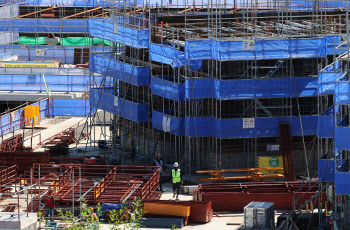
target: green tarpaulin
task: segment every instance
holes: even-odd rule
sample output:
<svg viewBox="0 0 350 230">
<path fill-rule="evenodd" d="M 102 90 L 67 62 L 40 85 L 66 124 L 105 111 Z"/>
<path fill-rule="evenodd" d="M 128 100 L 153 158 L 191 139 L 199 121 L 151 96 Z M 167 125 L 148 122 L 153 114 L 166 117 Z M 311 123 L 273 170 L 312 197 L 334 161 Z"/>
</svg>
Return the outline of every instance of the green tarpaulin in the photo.
<svg viewBox="0 0 350 230">
<path fill-rule="evenodd" d="M 103 43 L 103 44 L 108 46 L 112 45 L 112 42 L 105 40 L 97 38 L 76 37 L 70 37 L 66 38 L 60 38 L 58 44 L 60 43 L 61 45 L 68 46 L 86 46 L 99 45 Z M 21 36 L 18 41 L 13 44 L 30 45 L 46 45 L 48 44 L 44 41 L 46 37 L 40 37 L 37 38 L 33 37 Z"/>
</svg>

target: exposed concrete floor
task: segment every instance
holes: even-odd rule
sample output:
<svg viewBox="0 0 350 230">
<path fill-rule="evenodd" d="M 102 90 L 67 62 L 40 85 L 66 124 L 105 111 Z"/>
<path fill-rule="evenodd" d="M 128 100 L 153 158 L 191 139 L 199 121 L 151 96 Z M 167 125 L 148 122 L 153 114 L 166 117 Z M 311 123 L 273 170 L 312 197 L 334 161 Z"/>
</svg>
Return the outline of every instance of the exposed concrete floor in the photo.
<svg viewBox="0 0 350 230">
<path fill-rule="evenodd" d="M 37 133 L 32 139 L 28 139 L 24 142 L 24 146 L 28 147 L 32 146 L 34 148 L 38 147 L 38 146 L 40 142 L 45 140 L 73 126 L 83 119 L 82 117 L 72 117 L 70 118 L 59 122 L 52 126 L 49 126 L 43 130 Z M 39 148 L 35 150 L 38 151 L 44 151 L 44 149 L 43 148 Z"/>
</svg>

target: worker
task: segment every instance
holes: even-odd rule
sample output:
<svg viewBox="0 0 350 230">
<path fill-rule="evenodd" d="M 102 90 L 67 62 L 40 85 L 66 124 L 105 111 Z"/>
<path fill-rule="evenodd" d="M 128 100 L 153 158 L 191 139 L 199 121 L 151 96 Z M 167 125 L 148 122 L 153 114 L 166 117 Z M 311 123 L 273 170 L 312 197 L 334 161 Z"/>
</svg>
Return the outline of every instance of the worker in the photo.
<svg viewBox="0 0 350 230">
<path fill-rule="evenodd" d="M 168 175 L 168 171 L 166 167 L 165 166 L 165 165 L 162 160 L 161 155 L 162 154 L 158 153 L 156 154 L 156 158 L 153 163 L 153 166 L 157 166 L 160 167 L 160 173 L 159 182 L 159 186 L 158 190 L 163 192 L 162 185 L 164 183 L 165 177 L 163 174 L 164 170 L 166 173 L 166 175 Z"/>
<path fill-rule="evenodd" d="M 55 203 L 53 193 L 53 189 L 51 188 L 49 188 L 47 193 L 44 195 L 45 207 L 45 212 L 46 212 L 45 216 L 46 218 L 50 218 L 51 221 L 53 221 L 53 216 L 55 205 Z"/>
<path fill-rule="evenodd" d="M 181 184 L 183 183 L 181 169 L 179 169 L 179 165 L 176 161 L 174 164 L 174 169 L 172 171 L 172 175 L 173 193 L 173 197 L 174 199 L 176 195 L 176 200 L 180 199 L 179 198 L 178 196 L 179 196 Z"/>
</svg>

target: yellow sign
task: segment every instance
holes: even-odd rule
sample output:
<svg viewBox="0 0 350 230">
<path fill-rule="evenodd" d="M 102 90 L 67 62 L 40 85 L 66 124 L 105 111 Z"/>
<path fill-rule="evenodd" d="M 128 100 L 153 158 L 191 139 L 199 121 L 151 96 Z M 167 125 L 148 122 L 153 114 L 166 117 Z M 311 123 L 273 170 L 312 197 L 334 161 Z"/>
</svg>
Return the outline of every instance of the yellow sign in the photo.
<svg viewBox="0 0 350 230">
<path fill-rule="evenodd" d="M 4 62 L 0 63 L 0 67 L 32 67 L 39 68 L 56 67 L 60 67 L 57 65 L 59 64 L 54 62 L 44 63 L 46 62 L 39 63 L 23 62 L 24 63 L 19 62 L 3 63 Z"/>
<path fill-rule="evenodd" d="M 269 157 L 267 156 L 261 156 L 257 158 L 257 167 L 260 168 L 272 168 L 279 167 L 283 168 L 283 161 L 282 156 Z M 260 171 L 261 173 L 266 174 L 283 174 L 283 170 L 278 170 L 274 171 Z"/>
</svg>

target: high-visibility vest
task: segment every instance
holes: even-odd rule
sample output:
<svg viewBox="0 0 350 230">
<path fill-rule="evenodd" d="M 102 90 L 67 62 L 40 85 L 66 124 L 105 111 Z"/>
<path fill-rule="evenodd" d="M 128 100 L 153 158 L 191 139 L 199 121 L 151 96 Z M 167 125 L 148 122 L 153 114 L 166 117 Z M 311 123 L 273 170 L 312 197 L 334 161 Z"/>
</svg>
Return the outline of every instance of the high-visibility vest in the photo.
<svg viewBox="0 0 350 230">
<path fill-rule="evenodd" d="M 181 169 L 178 169 L 176 172 L 175 169 L 173 169 L 172 172 L 172 183 L 179 183 L 181 180 L 180 173 Z"/>
</svg>

